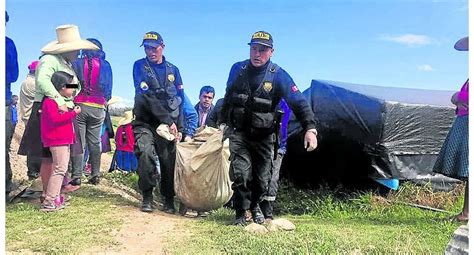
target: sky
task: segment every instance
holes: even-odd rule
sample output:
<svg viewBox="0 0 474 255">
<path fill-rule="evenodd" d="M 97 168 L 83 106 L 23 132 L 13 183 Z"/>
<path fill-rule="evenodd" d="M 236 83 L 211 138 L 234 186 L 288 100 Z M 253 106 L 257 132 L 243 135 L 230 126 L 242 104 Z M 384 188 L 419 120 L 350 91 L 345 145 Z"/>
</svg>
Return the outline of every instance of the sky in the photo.
<svg viewBox="0 0 474 255">
<path fill-rule="evenodd" d="M 17 94 L 21 83 L 26 77 L 28 64 L 40 56 L 40 49 L 49 42 L 56 39 L 55 28 L 63 24 L 78 24 L 82 38 L 94 37 L 101 41 L 113 71 L 113 94 L 122 98 L 129 104 L 133 104 L 133 85 L 132 68 L 135 61 L 146 56 L 140 45 L 144 34 L 149 31 L 158 31 L 165 41 L 164 54 L 167 60 L 179 68 L 183 80 L 185 92 L 194 104 L 198 101 L 199 89 L 206 84 L 216 88 L 216 98 L 223 97 L 231 64 L 249 58 L 249 42 L 253 31 L 264 30 L 270 32 L 274 40 L 274 53 L 271 60 L 287 71 L 301 90 L 307 89 L 313 79 L 319 79 L 371 85 L 457 91 L 468 77 L 468 53 L 454 50 L 453 45 L 460 38 L 468 35 L 468 0 L 307 0 L 270 0 L 231 0 L 223 1 L 121 0 L 6 0 L 6 9 L 10 16 L 5 32 L 16 44 L 19 56 L 20 78 L 12 86 L 13 93 Z"/>
</svg>

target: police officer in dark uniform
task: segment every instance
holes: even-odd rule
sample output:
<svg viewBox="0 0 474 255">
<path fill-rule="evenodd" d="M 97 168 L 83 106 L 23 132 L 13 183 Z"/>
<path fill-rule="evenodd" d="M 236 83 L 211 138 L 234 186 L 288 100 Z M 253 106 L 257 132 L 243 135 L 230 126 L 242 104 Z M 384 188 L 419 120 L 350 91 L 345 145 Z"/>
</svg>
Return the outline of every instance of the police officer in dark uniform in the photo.
<svg viewBox="0 0 474 255">
<path fill-rule="evenodd" d="M 153 31 L 145 34 L 142 45 L 145 49 L 146 57 L 135 62 L 133 68 L 134 80 L 139 83 L 135 90 L 140 90 L 135 97 L 134 114 L 136 119 L 132 122 L 135 139 L 135 153 L 138 159 L 138 169 L 139 179 L 138 184 L 143 196 L 141 211 L 152 212 L 153 190 L 160 176 L 159 169 L 161 170 L 161 177 L 160 190 L 165 200 L 163 210 L 168 213 L 175 213 L 174 200 L 174 172 L 176 148 L 176 141 L 181 140 L 183 117 L 183 108 L 184 94 L 182 80 L 178 68 L 167 61 L 163 55 L 164 44 L 161 35 Z M 155 129 L 162 124 L 166 124 L 169 128 L 169 132 L 177 138 L 171 141 L 158 135 Z"/>
<path fill-rule="evenodd" d="M 308 103 L 297 87 L 288 73 L 270 60 L 274 50 L 272 37 L 268 32 L 258 31 L 252 35 L 250 43 L 250 59 L 236 63 L 232 66 L 229 76 L 221 114 L 218 123 L 225 123 L 228 127 L 226 132 L 229 136 L 230 141 L 231 161 L 230 175 L 233 182 L 234 197 L 234 208 L 236 212 L 235 225 L 246 225 L 245 211 L 250 209 L 254 223 L 261 224 L 265 221 L 259 205 L 267 188 L 270 178 L 270 172 L 273 155 L 275 115 L 275 109 L 283 97 L 301 124 L 305 132 L 304 145 L 308 152 L 316 149 L 317 143 L 314 115 Z"/>
</svg>

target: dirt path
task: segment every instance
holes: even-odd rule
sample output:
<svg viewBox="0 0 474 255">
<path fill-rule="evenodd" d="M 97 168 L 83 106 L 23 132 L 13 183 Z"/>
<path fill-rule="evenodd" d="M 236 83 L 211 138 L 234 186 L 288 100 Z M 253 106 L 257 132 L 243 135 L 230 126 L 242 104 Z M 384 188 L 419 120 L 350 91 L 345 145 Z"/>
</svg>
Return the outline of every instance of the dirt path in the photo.
<svg viewBox="0 0 474 255">
<path fill-rule="evenodd" d="M 189 234 L 184 227 L 184 223 L 193 219 L 186 218 L 176 215 L 172 215 L 156 210 L 152 213 L 143 213 L 137 207 L 129 206 L 117 208 L 120 213 L 124 223 L 118 231 L 111 233 L 116 244 L 105 248 L 101 247 L 92 247 L 81 254 L 168 254 L 164 247 L 164 240 L 167 238 L 179 238 Z M 26 157 L 17 155 L 20 139 L 24 129 L 23 125 L 19 123 L 15 131 L 14 137 L 12 141 L 11 152 L 11 163 L 14 183 L 25 183 L 27 179 Z M 138 202 L 139 194 L 131 195 L 117 187 L 113 187 L 104 179 L 98 187 L 98 188 L 107 192 L 119 194 L 126 199 L 134 202 Z M 104 154 L 102 156 L 102 167 L 103 171 L 107 171 L 111 161 L 111 156 Z"/>
</svg>

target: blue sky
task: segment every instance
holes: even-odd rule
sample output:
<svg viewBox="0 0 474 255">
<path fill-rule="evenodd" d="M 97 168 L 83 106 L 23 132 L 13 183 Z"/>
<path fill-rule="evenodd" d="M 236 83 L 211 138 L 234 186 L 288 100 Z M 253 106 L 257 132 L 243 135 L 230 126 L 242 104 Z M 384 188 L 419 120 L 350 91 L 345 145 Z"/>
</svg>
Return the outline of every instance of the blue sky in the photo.
<svg viewBox="0 0 474 255">
<path fill-rule="evenodd" d="M 113 94 L 130 100 L 134 99 L 132 69 L 134 61 L 144 57 L 144 50 L 139 46 L 145 32 L 155 30 L 163 36 L 166 45 L 164 53 L 167 59 L 180 69 L 186 92 L 193 102 L 197 102 L 200 87 L 204 85 L 215 86 L 218 98 L 223 96 L 229 71 L 233 63 L 248 58 L 249 54 L 248 42 L 252 33 L 258 30 L 266 30 L 273 35 L 275 51 L 272 60 L 288 71 L 301 90 L 308 88 L 312 79 L 321 79 L 373 85 L 446 90 L 458 90 L 468 76 L 468 53 L 454 50 L 453 45 L 460 38 L 468 35 L 468 0 L 429 1 L 425 0 L 358 0 L 293 1 L 273 0 L 181 1 L 163 0 L 159 1 L 121 0 L 6 0 L 6 8 L 10 16 L 10 21 L 7 25 L 6 34 L 15 41 L 19 55 L 20 78 L 12 87 L 14 94 L 18 92 L 22 80 L 26 77 L 28 63 L 39 57 L 42 46 L 56 38 L 55 27 L 64 24 L 75 24 L 79 26 L 82 38 L 93 37 L 101 40 L 114 74 L 114 85 Z"/>
</svg>

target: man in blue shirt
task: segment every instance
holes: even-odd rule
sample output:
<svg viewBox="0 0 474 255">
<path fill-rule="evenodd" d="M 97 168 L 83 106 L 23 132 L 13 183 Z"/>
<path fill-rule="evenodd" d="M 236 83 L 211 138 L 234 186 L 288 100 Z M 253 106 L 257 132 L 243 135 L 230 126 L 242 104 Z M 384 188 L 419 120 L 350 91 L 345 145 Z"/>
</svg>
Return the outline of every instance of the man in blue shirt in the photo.
<svg viewBox="0 0 474 255">
<path fill-rule="evenodd" d="M 308 152 L 315 149 L 317 145 L 316 132 L 316 126 L 313 113 L 308 103 L 287 72 L 269 60 L 274 51 L 272 37 L 268 32 L 258 31 L 252 35 L 250 43 L 250 59 L 235 63 L 232 67 L 229 76 L 221 114 L 218 123 L 224 123 L 229 126 L 228 130 L 230 143 L 231 159 L 230 177 L 233 182 L 234 198 L 234 208 L 236 212 L 235 225 L 246 225 L 245 211 L 251 209 L 253 221 L 258 224 L 263 224 L 265 220 L 259 205 L 262 201 L 269 184 L 273 152 L 275 124 L 275 109 L 282 99 L 284 99 L 300 122 L 305 132 L 304 145 Z"/>
<path fill-rule="evenodd" d="M 166 70 L 167 65 L 165 64 L 166 60 L 162 54 L 163 62 L 159 64 L 155 63 L 156 59 L 157 53 L 149 52 L 150 58 L 145 58 L 138 60 L 134 63 L 133 71 L 133 75 L 135 90 L 135 95 L 145 92 L 147 90 L 140 87 L 141 82 L 149 75 L 143 71 L 143 67 L 145 63 L 149 63 L 153 71 L 159 76 L 159 80 L 160 84 L 164 84 L 166 75 Z M 184 93 L 183 115 L 184 113 L 183 124 L 184 128 L 183 133 L 183 141 L 189 141 L 194 134 L 197 127 L 198 121 L 198 115 L 193 106 L 188 96 Z M 177 67 L 173 66 L 172 71 L 177 73 L 176 78 L 176 84 L 182 84 L 181 76 Z M 144 45 L 146 52 L 146 45 Z M 164 50 L 164 43 L 163 48 Z"/>
<path fill-rule="evenodd" d="M 145 34 L 142 44 L 147 56 L 134 62 L 133 71 L 135 90 L 135 100 L 134 111 L 135 119 L 132 123 L 135 139 L 135 153 L 138 159 L 138 171 L 139 177 L 138 184 L 143 196 L 141 211 L 152 212 L 153 191 L 160 177 L 157 166 L 161 172 L 160 190 L 164 200 L 163 211 L 174 214 L 175 210 L 174 201 L 174 171 L 176 156 L 176 142 L 181 140 L 180 133 L 184 132 L 188 136 L 193 136 L 194 130 L 183 130 L 183 114 L 186 110 L 186 105 L 189 104 L 197 120 L 197 116 L 192 105 L 186 97 L 184 93 L 182 80 L 178 68 L 166 60 L 162 53 L 165 46 L 163 39 L 157 32 L 152 31 Z M 164 124 L 168 126 L 169 132 L 177 139 L 170 141 L 157 134 L 156 128 Z"/>
<path fill-rule="evenodd" d="M 5 101 L 6 103 L 6 109 L 5 113 L 6 119 L 5 125 L 6 143 L 5 142 L 6 148 L 5 152 L 6 160 L 5 158 L 6 170 L 6 194 L 8 195 L 11 190 L 12 178 L 12 174 L 9 154 L 11 142 L 14 132 L 14 127 L 12 121 L 11 114 L 7 114 L 11 112 L 10 108 L 11 98 L 12 97 L 11 84 L 17 81 L 19 73 L 18 67 L 17 52 L 16 47 L 12 39 L 6 36 L 5 50 L 6 50 L 5 56 L 6 62 L 5 66 L 6 68 L 5 73 L 6 83 L 5 81 L 6 97 Z M 9 17 L 7 11 L 5 14 L 7 23 L 9 21 Z"/>
</svg>

